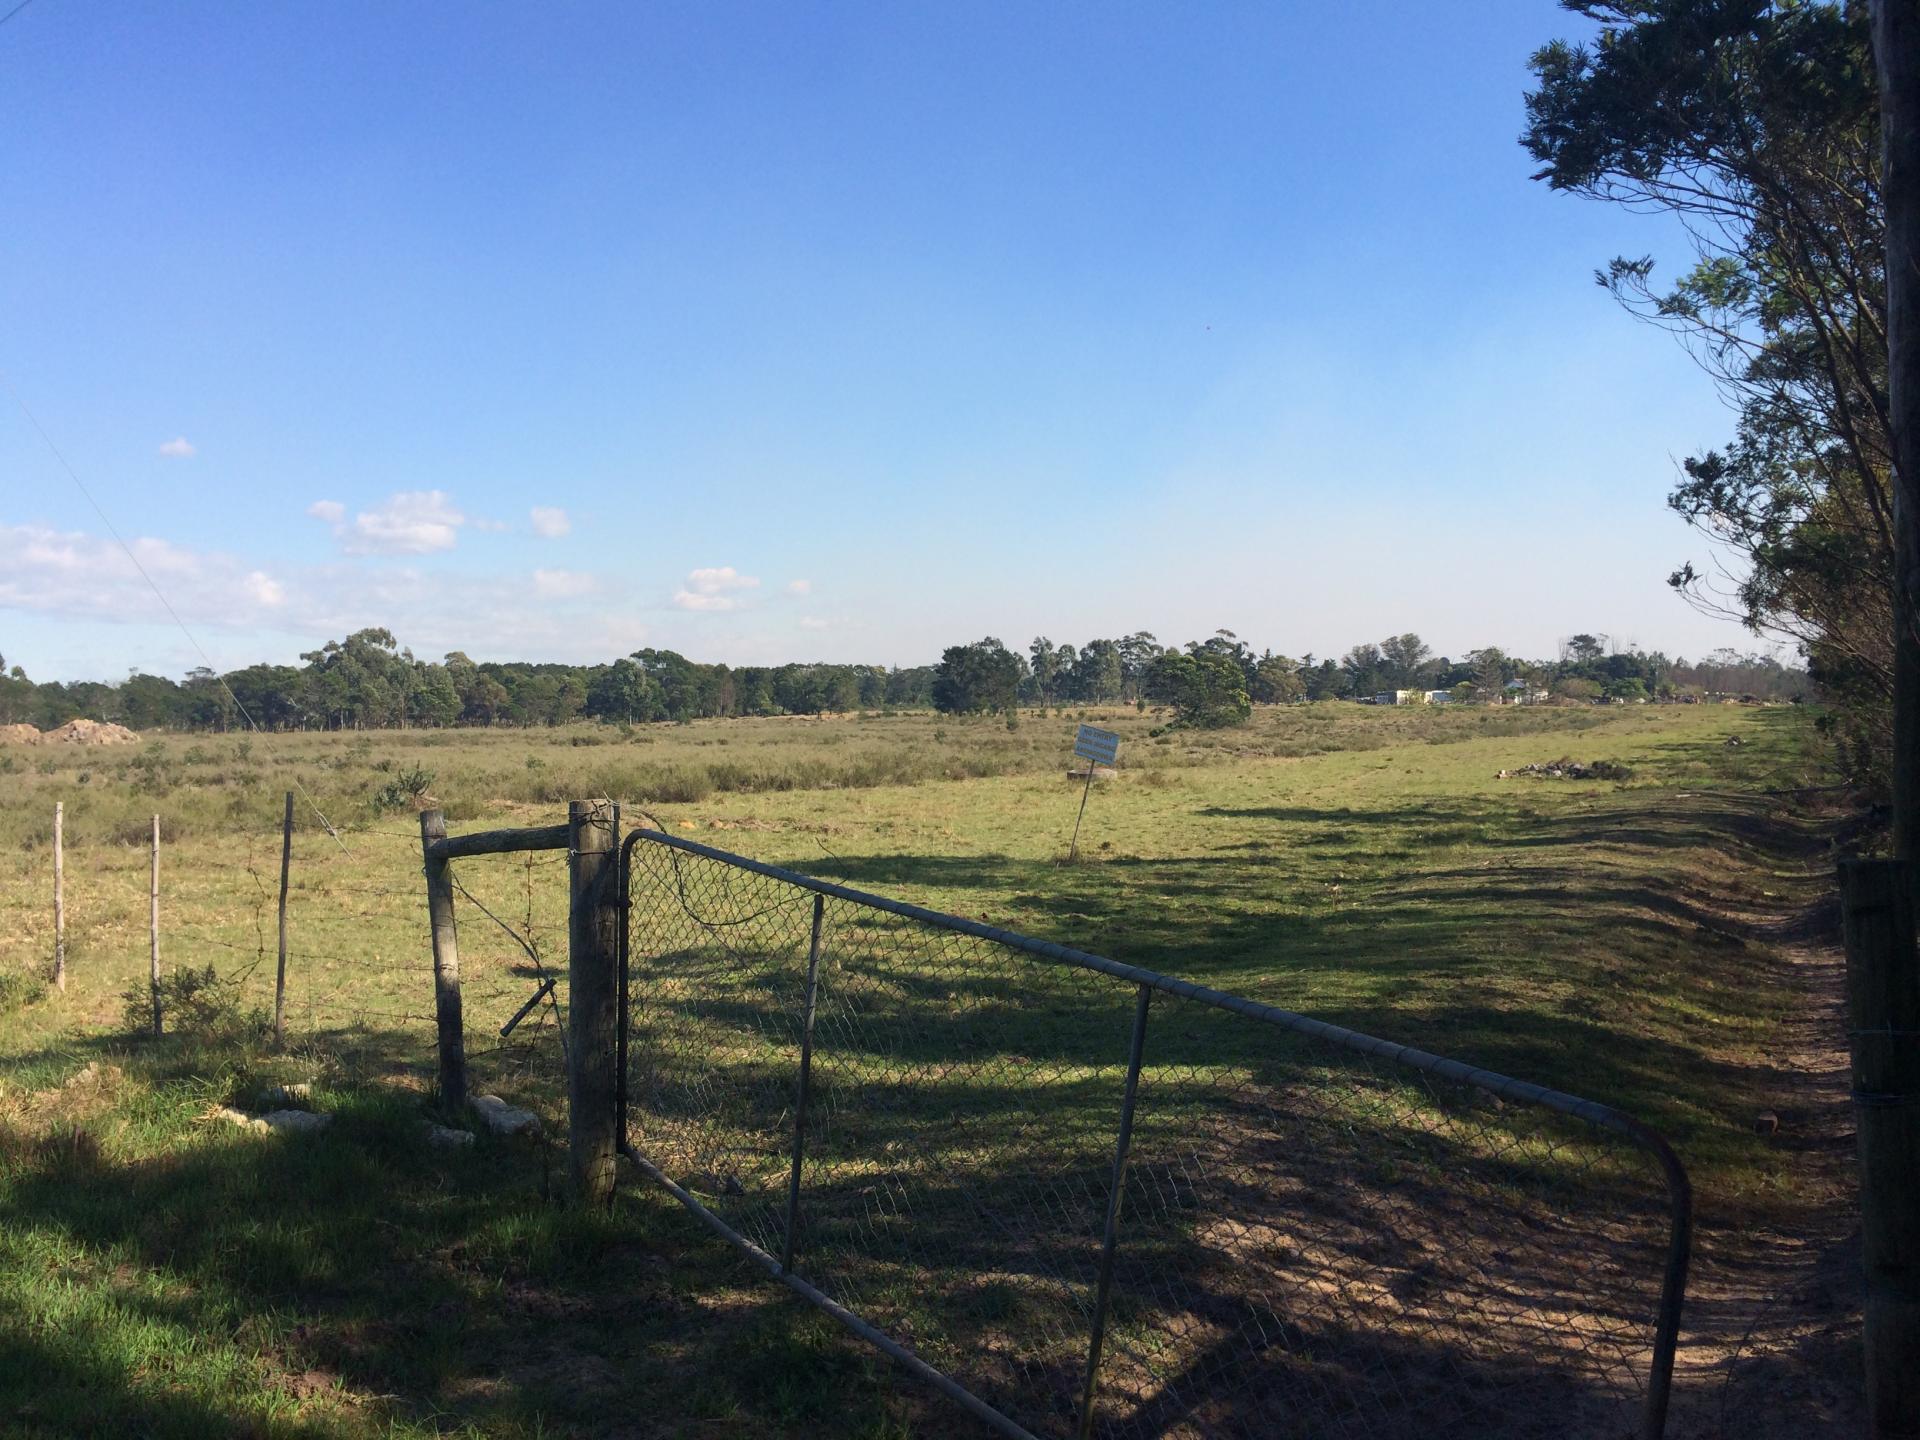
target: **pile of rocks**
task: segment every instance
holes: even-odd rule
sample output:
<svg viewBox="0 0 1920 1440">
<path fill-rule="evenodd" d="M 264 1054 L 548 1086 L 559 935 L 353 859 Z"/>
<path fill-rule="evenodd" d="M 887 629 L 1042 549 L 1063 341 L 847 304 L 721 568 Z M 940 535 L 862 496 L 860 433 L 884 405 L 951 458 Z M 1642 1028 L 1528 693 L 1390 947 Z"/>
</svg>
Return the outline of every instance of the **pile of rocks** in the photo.
<svg viewBox="0 0 1920 1440">
<path fill-rule="evenodd" d="M 311 1100 L 311 1087 L 305 1083 L 270 1087 L 257 1097 L 256 1102 L 265 1112 L 257 1115 L 229 1106 L 220 1107 L 213 1112 L 211 1118 L 240 1128 L 260 1132 L 301 1133 L 323 1130 L 332 1123 L 333 1116 L 306 1108 Z"/>
<path fill-rule="evenodd" d="M 482 1125 L 493 1134 L 505 1136 L 525 1135 L 539 1137 L 542 1123 L 534 1112 L 509 1105 L 497 1095 L 485 1094 L 471 1100 L 470 1107 Z M 427 1128 L 428 1143 L 444 1148 L 473 1144 L 475 1136 L 473 1131 L 431 1124 Z"/>
<path fill-rule="evenodd" d="M 221 1105 L 208 1113 L 207 1119 L 257 1133 L 308 1133 L 326 1129 L 333 1122 L 333 1115 L 312 1109 L 312 1087 L 306 1083 L 269 1086 L 248 1099 L 249 1109 Z M 509 1105 L 497 1095 L 487 1094 L 472 1099 L 470 1107 L 481 1128 L 495 1135 L 539 1137 L 542 1123 L 534 1112 Z M 430 1123 L 425 1126 L 426 1142 L 440 1149 L 473 1145 L 476 1135 L 470 1130 Z"/>
<path fill-rule="evenodd" d="M 1505 779 L 1527 776 L 1584 780 L 1628 780 L 1634 772 L 1628 767 L 1612 761 L 1601 760 L 1588 763 L 1578 762 L 1564 757 L 1552 762 L 1531 764 L 1513 769 L 1501 769 L 1494 778 Z"/>
</svg>

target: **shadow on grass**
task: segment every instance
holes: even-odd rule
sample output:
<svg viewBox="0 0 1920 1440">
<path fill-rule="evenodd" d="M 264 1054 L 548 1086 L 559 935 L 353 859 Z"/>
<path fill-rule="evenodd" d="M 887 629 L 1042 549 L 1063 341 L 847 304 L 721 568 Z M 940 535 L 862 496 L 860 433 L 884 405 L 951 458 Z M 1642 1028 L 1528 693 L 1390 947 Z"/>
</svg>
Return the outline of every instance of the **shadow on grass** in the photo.
<svg viewBox="0 0 1920 1440">
<path fill-rule="evenodd" d="M 1728 857 L 1758 870 L 1815 863 L 1826 843 L 1819 821 L 1748 797 L 1677 797 L 1662 790 L 1597 786 L 1576 811 L 1532 812 L 1505 801 L 1428 803 L 1381 813 L 1297 805 L 1200 812 L 1256 831 L 1215 854 L 1105 861 L 1069 870 L 1003 856 L 885 856 L 827 862 L 813 868 L 824 877 L 909 898 L 991 898 L 982 919 L 1620 1106 L 1659 1128 L 1708 1166 L 1753 1162 L 1749 1117 L 1788 1074 L 1761 1051 L 1715 1059 L 1685 1017 L 1705 1010 L 1718 1026 L 1764 1027 L 1781 1003 L 1779 963 L 1767 948 L 1782 932 L 1727 909 Z M 1317 860 L 1311 841 L 1328 833 L 1378 835 L 1367 852 L 1346 862 Z M 1014 1008 L 1025 984 L 971 979 L 983 998 Z M 1426 864 L 1382 860 L 1381 854 L 1426 849 Z M 1462 849 L 1444 837 L 1471 831 L 1475 843 Z M 1038 1036 L 1014 1042 L 1045 1052 Z"/>
<path fill-rule="evenodd" d="M 18 1130 L 0 1134 L 0 1412 L 15 1435 L 259 1436 L 652 1434 L 688 1427 L 764 1436 L 806 1432 L 854 1404 L 871 1418 L 847 1435 L 897 1433 L 890 1366 L 789 1306 L 725 1308 L 746 1275 L 663 1196 L 626 1194 L 611 1215 L 575 1212 L 548 1199 L 551 1168 L 538 1147 L 489 1139 L 446 1151 L 426 1146 L 420 1098 L 379 1089 L 323 1094 L 333 1125 L 314 1135 L 255 1134 L 198 1118 L 243 1060 L 176 1041 L 133 1048 L 90 1042 L 60 1053 L 120 1065 L 143 1085 L 49 1141 Z M 402 1068 L 417 1049 L 417 1035 L 363 1030 L 352 1037 L 367 1056 Z"/>
<path fill-rule="evenodd" d="M 1329 1434 L 1351 1426 L 1371 1436 L 1609 1435 L 1629 1429 L 1658 1293 L 1666 1217 L 1659 1175 L 1613 1136 L 1285 1033 L 1248 1028 L 1239 1017 L 1169 999 L 1150 1027 L 1124 1205 L 1103 1434 Z M 888 974 L 844 965 L 822 983 L 835 1023 L 816 1030 L 798 1247 L 800 1271 L 1041 1434 L 1070 1423 L 1091 1312 L 1124 1070 L 1125 1010 L 1056 1005 L 1050 988 L 1028 986 L 1025 1006 L 1007 1006 L 999 977 L 980 988 L 943 976 L 944 1006 Z M 789 986 L 745 983 L 678 951 L 674 982 L 649 998 L 634 1085 L 639 1148 L 766 1251 L 780 1252 L 798 1042 Z"/>
</svg>

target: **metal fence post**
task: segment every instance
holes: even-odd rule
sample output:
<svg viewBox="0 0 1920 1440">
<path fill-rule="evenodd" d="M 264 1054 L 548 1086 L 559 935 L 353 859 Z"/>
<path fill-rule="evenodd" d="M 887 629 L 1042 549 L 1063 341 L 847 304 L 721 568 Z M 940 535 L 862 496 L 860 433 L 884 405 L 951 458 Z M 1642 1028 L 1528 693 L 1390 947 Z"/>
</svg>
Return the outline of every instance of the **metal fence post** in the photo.
<svg viewBox="0 0 1920 1440">
<path fill-rule="evenodd" d="M 448 836 L 444 814 L 438 809 L 420 812 L 424 870 L 429 909 L 435 983 L 440 1095 L 444 1108 L 456 1113 L 465 1109 L 467 1088 L 455 910 L 449 860 L 435 857 L 432 846 Z"/>
<path fill-rule="evenodd" d="M 794 1252 L 810 1087 L 810 1068 L 824 910 L 824 897 L 816 893 L 813 902 L 811 933 L 806 978 L 795 1128 L 781 1262 L 782 1272 L 791 1271 Z"/>
<path fill-rule="evenodd" d="M 615 1181 L 617 1078 L 618 955 L 621 929 L 616 863 L 619 819 L 618 806 L 606 801 L 574 801 L 569 803 L 568 840 L 570 886 L 568 1023 L 569 1173 L 572 1195 L 583 1204 L 603 1204 L 611 1200 Z"/>
<path fill-rule="evenodd" d="M 614 1121 L 617 1147 L 623 1150 L 631 1143 L 629 1128 L 629 1053 L 631 1018 L 630 972 L 632 945 L 632 914 L 631 871 L 634 841 L 638 838 L 638 831 L 622 843 L 617 853 L 616 882 L 618 889 L 619 932 L 617 954 L 618 980 L 615 1050 L 615 1108 Z"/>
<path fill-rule="evenodd" d="M 1083 1440 L 1092 1435 L 1098 1370 L 1102 1352 L 1116 1252 L 1123 1190 L 1137 1098 L 1138 1083 L 1152 989 L 1143 983 L 1138 989 L 1119 1130 L 1117 1134 L 1084 1385 L 1080 1419 L 1076 1434 Z"/>
</svg>

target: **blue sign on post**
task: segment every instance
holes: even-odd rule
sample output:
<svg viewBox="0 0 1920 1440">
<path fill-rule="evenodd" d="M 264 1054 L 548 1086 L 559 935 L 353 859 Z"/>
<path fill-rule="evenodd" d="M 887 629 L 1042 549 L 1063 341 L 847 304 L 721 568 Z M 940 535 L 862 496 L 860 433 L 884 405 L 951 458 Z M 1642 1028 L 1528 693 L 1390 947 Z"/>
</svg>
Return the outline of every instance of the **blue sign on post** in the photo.
<svg viewBox="0 0 1920 1440">
<path fill-rule="evenodd" d="M 1120 738 L 1117 733 L 1081 723 L 1078 729 L 1074 750 L 1075 756 L 1086 759 L 1091 762 L 1112 767 L 1117 763 L 1117 754 Z"/>
<path fill-rule="evenodd" d="M 1097 765 L 1116 766 L 1119 738 L 1117 733 L 1081 723 L 1078 729 L 1073 753 L 1077 757 L 1087 759 L 1087 779 L 1070 846 L 1069 864 L 1077 857 L 1077 839 Z"/>
</svg>

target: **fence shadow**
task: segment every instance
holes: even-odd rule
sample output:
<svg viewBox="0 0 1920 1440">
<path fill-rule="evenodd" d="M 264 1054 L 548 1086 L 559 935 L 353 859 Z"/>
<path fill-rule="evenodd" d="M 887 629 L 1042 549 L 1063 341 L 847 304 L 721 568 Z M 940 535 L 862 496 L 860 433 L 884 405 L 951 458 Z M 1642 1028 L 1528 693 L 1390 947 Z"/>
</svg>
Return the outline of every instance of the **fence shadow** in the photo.
<svg viewBox="0 0 1920 1440">
<path fill-rule="evenodd" d="M 697 1226 L 668 1201 L 634 1195 L 613 1215 L 582 1214 L 558 1204 L 565 1173 L 540 1146 L 481 1138 L 471 1147 L 442 1150 L 424 1144 L 424 1096 L 372 1085 L 330 1091 L 321 1098 L 335 1121 L 318 1135 L 261 1135 L 192 1120 L 236 1058 L 177 1037 L 155 1046 L 92 1038 L 19 1059 L 22 1069 L 78 1060 L 125 1067 L 151 1089 L 134 1123 L 173 1134 L 160 1154 L 123 1159 L 118 1142 L 49 1144 L 25 1133 L 0 1133 L 0 1241 L 13 1281 L 0 1296 L 0 1426 L 22 1436 L 329 1437 L 394 1426 L 407 1432 L 614 1434 L 634 1416 L 679 1414 L 698 1424 L 740 1423 L 773 1431 L 825 1421 L 845 1403 L 895 1410 L 889 1369 L 833 1333 L 810 1333 L 787 1307 L 729 1313 L 693 1297 L 737 1289 L 741 1266 L 697 1242 Z M 402 1028 L 342 1027 L 335 1037 L 367 1072 L 402 1073 L 418 1063 L 421 1032 Z M 250 1378 L 224 1391 L 172 1372 L 170 1345 L 213 1356 L 190 1377 L 234 1369 Z"/>
</svg>

